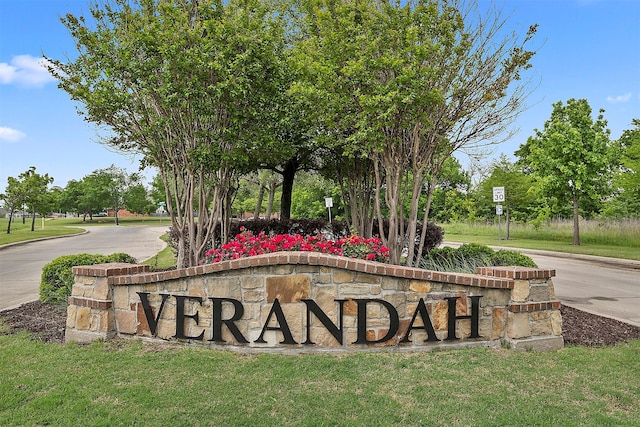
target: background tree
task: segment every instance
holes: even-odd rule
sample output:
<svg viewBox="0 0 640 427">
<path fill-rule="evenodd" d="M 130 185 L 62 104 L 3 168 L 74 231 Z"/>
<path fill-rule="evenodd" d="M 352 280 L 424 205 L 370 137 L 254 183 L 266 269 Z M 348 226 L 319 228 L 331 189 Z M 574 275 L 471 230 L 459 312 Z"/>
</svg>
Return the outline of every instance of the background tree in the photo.
<svg viewBox="0 0 640 427">
<path fill-rule="evenodd" d="M 635 119 L 631 122 L 636 128 L 625 130 L 617 143 L 621 151 L 620 164 L 620 168 L 615 172 L 614 179 L 614 185 L 616 192 L 615 196 L 607 201 L 607 208 L 609 216 L 622 217 L 640 217 L 640 119 Z"/>
<path fill-rule="evenodd" d="M 61 199 L 61 203 L 62 209 L 66 212 L 71 212 L 77 215 L 84 215 L 82 220 L 86 220 L 86 215 L 91 215 L 102 210 L 102 206 L 98 206 L 98 203 L 94 203 L 91 199 L 88 187 L 89 181 L 87 177 L 80 180 L 70 180 L 65 187 Z"/>
<path fill-rule="evenodd" d="M 14 177 L 7 177 L 7 185 L 4 193 L 0 194 L 0 198 L 3 202 L 4 209 L 9 213 L 7 228 L 7 234 L 10 234 L 12 221 L 15 212 L 24 205 L 25 195 L 24 187 L 22 181 Z"/>
<path fill-rule="evenodd" d="M 48 192 L 48 186 L 55 180 L 47 174 L 41 175 L 36 172 L 36 168 L 33 166 L 18 176 L 22 180 L 21 184 L 23 191 L 23 201 L 29 210 L 32 218 L 31 231 L 35 231 L 35 218 L 37 213 L 44 217 L 50 208 L 50 198 Z"/>
<path fill-rule="evenodd" d="M 333 201 L 332 215 L 332 219 L 336 219 L 340 216 L 342 209 L 342 205 L 339 191 L 334 182 L 325 178 L 317 172 L 307 172 L 301 174 L 300 178 L 296 181 L 293 192 L 292 214 L 293 218 L 300 218 L 323 219 L 328 221 L 328 211 L 325 202 L 325 197 L 332 197 Z"/>
<path fill-rule="evenodd" d="M 440 171 L 435 177 L 435 189 L 426 188 L 420 202 L 419 208 L 422 212 L 426 207 L 426 203 L 427 195 L 432 193 L 432 205 L 430 208 L 432 219 L 443 222 L 455 221 L 472 216 L 469 195 L 471 184 L 471 179 L 469 175 L 462 167 L 459 161 L 454 157 L 449 157 L 444 163 Z M 427 180 L 427 186 L 431 185 L 431 176 Z"/>
<path fill-rule="evenodd" d="M 81 112 L 89 122 L 106 126 L 112 134 L 105 142 L 118 150 L 142 153 L 145 163 L 158 167 L 166 192 L 165 199 L 178 240 L 177 267 L 196 265 L 215 236 L 214 224 L 222 218 L 222 240 L 226 238 L 232 183 L 247 166 L 256 146 L 268 139 L 271 129 L 268 117 L 281 70 L 279 57 L 283 38 L 279 21 L 265 3 L 255 0 L 186 0 L 179 2 L 168 0 L 114 0 L 91 5 L 92 20 L 68 15 L 62 19 L 77 44 L 78 56 L 72 61 L 66 62 L 50 59 L 50 71 L 60 82 L 60 87 L 82 106 Z"/>
<path fill-rule="evenodd" d="M 505 193 L 505 199 L 503 203 L 505 215 L 506 239 L 510 239 L 510 225 L 512 219 L 524 221 L 530 219 L 535 211 L 536 199 L 536 194 L 532 177 L 524 173 L 519 166 L 502 155 L 498 160 L 491 165 L 488 177 L 479 182 L 475 198 L 480 216 L 489 219 L 495 218 L 495 204 L 493 200 L 493 187 L 504 187 Z"/>
<path fill-rule="evenodd" d="M 138 214 L 148 214 L 153 212 L 158 207 L 150 201 L 148 197 L 147 191 L 144 185 L 140 183 L 130 183 L 124 195 L 123 202 L 124 200 L 124 207 L 130 212 Z"/>
<path fill-rule="evenodd" d="M 163 212 L 165 211 L 164 207 L 166 207 L 166 189 L 161 177 L 160 174 L 155 174 L 150 183 L 150 187 L 148 192 L 148 196 L 151 201 L 153 205 L 153 211 L 157 211 L 161 206 Z"/>
<path fill-rule="evenodd" d="M 579 225 L 580 205 L 582 199 L 598 199 L 607 194 L 610 186 L 615 152 L 610 141 L 606 121 L 603 116 L 604 110 L 600 111 L 595 121 L 591 118 L 592 110 L 586 99 L 569 99 L 565 106 L 561 101 L 554 104 L 550 119 L 545 122 L 543 130 L 535 130 L 535 136 L 529 137 L 526 144 L 520 146 L 516 154 L 520 159 L 521 164 L 525 164 L 533 173 L 534 178 L 540 185 L 545 195 L 556 197 L 560 202 L 572 204 L 573 216 L 573 245 L 580 245 Z"/>
<path fill-rule="evenodd" d="M 62 206 L 62 201 L 64 190 L 61 186 L 55 186 L 50 189 L 49 194 L 51 205 L 51 212 L 55 212 L 59 214 L 65 214 L 66 217 L 66 212 L 63 211 Z"/>
</svg>

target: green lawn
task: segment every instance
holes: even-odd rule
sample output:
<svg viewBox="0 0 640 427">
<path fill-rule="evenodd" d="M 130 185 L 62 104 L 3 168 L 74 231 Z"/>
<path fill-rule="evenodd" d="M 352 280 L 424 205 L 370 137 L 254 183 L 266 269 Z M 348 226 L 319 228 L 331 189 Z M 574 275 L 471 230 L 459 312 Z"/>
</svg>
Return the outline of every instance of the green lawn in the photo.
<svg viewBox="0 0 640 427">
<path fill-rule="evenodd" d="M 640 220 L 627 220 L 625 221 L 581 221 L 581 245 L 577 246 L 572 245 L 572 225 L 565 221 L 551 223 L 537 229 L 529 225 L 515 224 L 511 226 L 510 240 L 505 240 L 505 223 L 501 225 L 501 240 L 498 242 L 498 225 L 457 223 L 451 224 L 440 224 L 445 230 L 444 240 L 453 242 L 466 243 L 478 243 L 493 246 L 500 246 L 516 248 L 545 250 L 590 255 L 629 259 L 640 260 Z"/>
<path fill-rule="evenodd" d="M 604 348 L 569 347 L 559 351 L 547 353 L 505 350 L 473 349 L 412 353 L 379 352 L 338 355 L 248 355 L 222 351 L 133 342 L 99 342 L 84 346 L 75 344 L 45 344 L 24 334 L 0 336 L 0 425 L 81 425 L 85 426 L 160 425 L 291 426 L 295 425 L 386 426 L 432 425 L 465 426 L 521 425 L 532 426 L 568 425 L 603 426 L 637 426 L 640 410 L 640 341 Z"/>
</svg>

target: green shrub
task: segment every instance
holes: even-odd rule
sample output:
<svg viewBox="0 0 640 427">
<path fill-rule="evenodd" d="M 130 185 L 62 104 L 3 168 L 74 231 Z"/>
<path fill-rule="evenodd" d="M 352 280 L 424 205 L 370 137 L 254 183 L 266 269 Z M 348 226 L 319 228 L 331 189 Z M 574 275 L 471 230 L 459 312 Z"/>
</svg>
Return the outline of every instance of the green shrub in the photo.
<svg viewBox="0 0 640 427">
<path fill-rule="evenodd" d="M 519 266 L 536 268 L 537 264 L 529 257 L 521 253 L 515 251 L 507 250 L 503 249 L 495 252 L 491 259 L 491 266 Z"/>
<path fill-rule="evenodd" d="M 458 249 L 450 247 L 436 248 L 431 251 L 421 260 L 420 267 L 426 269 L 440 271 L 475 273 L 477 267 L 490 266 L 511 266 L 538 267 L 531 258 L 518 252 L 507 250 L 503 250 L 495 251 L 484 245 L 472 243 L 461 245 Z"/>
<path fill-rule="evenodd" d="M 116 253 L 109 255 L 103 255 L 87 254 L 83 254 L 67 255 L 56 258 L 44 266 L 42 271 L 40 287 L 40 300 L 45 303 L 60 302 L 66 302 L 68 298 L 71 294 L 71 290 L 74 282 L 74 277 L 72 271 L 72 267 L 77 266 L 98 264 L 115 262 L 136 263 L 136 259 L 125 253 Z"/>
</svg>

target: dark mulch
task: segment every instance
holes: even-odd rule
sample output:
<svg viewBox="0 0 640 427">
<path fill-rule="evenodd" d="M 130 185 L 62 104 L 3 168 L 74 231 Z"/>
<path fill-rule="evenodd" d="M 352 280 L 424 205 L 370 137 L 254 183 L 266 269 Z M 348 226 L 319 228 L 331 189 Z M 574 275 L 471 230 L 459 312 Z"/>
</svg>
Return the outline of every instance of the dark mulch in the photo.
<svg viewBox="0 0 640 427">
<path fill-rule="evenodd" d="M 570 307 L 562 305 L 561 310 L 563 321 L 563 334 L 565 343 L 580 346 L 609 346 L 635 339 L 640 339 L 640 327 L 635 326 L 612 319 L 595 315 Z M 35 301 L 21 306 L 17 308 L 0 312 L 0 320 L 9 326 L 10 332 L 28 331 L 35 334 L 44 342 L 59 343 L 64 342 L 64 333 L 66 321 L 66 304 L 44 304 L 39 301 Z"/>
</svg>

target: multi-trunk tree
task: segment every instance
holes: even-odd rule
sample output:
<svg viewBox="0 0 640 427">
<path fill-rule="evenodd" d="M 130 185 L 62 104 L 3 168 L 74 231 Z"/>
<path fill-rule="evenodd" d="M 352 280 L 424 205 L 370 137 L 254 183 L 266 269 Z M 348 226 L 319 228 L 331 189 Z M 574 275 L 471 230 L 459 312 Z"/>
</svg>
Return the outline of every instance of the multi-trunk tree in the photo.
<svg viewBox="0 0 640 427">
<path fill-rule="evenodd" d="M 524 48 L 536 31 L 536 25 L 524 30 L 522 37 L 504 32 L 505 21 L 496 12 L 481 16 L 474 7 L 475 2 L 437 1 L 380 2 L 365 0 L 345 2 L 317 0 L 299 0 L 298 5 L 303 14 L 302 27 L 305 37 L 296 47 L 296 58 L 302 78 L 291 92 L 298 96 L 313 99 L 320 134 L 331 146 L 339 146 L 345 155 L 371 159 L 376 182 L 376 211 L 382 227 L 383 202 L 389 212 L 389 232 L 378 231 L 390 249 L 391 262 L 400 264 L 402 251 L 408 247 L 408 254 L 420 253 L 413 246 L 422 246 L 425 237 L 415 235 L 419 218 L 418 204 L 428 176 L 433 180 L 452 152 L 501 141 L 509 136 L 505 131 L 523 107 L 526 85 L 519 82 L 522 72 L 528 68 L 534 52 Z M 424 231 L 428 222 L 429 199 L 422 217 Z M 401 202 L 408 193 L 411 201 L 408 213 Z M 406 265 L 414 265 L 416 257 L 406 256 Z"/>
<path fill-rule="evenodd" d="M 60 82 L 59 86 L 81 105 L 80 112 L 87 121 L 109 129 L 104 142 L 119 150 L 143 154 L 143 163 L 157 167 L 166 190 L 166 202 L 178 240 L 177 266 L 181 267 L 198 264 L 208 244 L 215 239 L 216 222 L 223 218 L 223 240 L 230 209 L 230 194 L 234 177 L 247 166 L 253 149 L 268 137 L 269 124 L 264 120 L 281 78 L 279 64 L 283 36 L 276 16 L 262 1 L 187 0 L 179 2 L 167 0 L 114 0 L 91 5 L 91 17 L 66 16 L 61 20 L 69 30 L 78 48 L 76 59 L 65 61 L 49 58 L 51 72 Z"/>
</svg>

